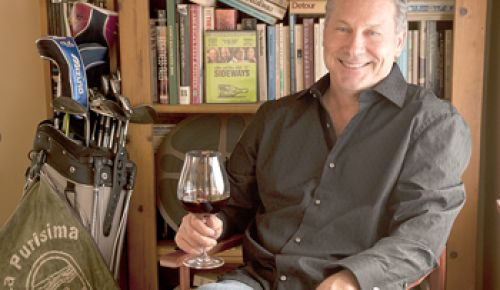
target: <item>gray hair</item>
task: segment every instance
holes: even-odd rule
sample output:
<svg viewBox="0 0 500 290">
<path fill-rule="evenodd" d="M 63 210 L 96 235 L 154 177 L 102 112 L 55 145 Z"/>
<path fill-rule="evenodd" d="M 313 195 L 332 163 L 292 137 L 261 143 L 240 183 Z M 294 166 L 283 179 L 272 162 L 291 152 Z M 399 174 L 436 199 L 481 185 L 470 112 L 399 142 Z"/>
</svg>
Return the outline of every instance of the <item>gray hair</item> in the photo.
<svg viewBox="0 0 500 290">
<path fill-rule="evenodd" d="M 394 10 L 396 11 L 394 21 L 395 19 L 396 27 L 396 33 L 399 33 L 407 30 L 407 0 L 393 0 L 396 9 Z M 334 8 L 334 0 L 327 0 L 326 9 L 326 13 L 325 17 L 328 19 L 329 15 L 330 15 Z"/>
</svg>

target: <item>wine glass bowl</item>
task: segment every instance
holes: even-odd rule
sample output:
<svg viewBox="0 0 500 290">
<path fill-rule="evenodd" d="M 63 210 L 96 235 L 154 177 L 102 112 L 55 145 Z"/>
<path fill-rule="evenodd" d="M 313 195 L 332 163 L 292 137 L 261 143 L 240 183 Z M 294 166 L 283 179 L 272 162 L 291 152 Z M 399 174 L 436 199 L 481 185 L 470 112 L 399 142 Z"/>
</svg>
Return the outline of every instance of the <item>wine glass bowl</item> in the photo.
<svg viewBox="0 0 500 290">
<path fill-rule="evenodd" d="M 211 214 L 217 213 L 223 208 L 230 196 L 229 189 L 229 183 L 221 154 L 217 151 L 209 150 L 194 150 L 186 153 L 184 162 L 180 176 L 177 191 L 177 196 L 186 210 L 194 214 L 199 218 L 204 220 Z M 221 258 L 208 256 L 204 248 L 202 254 L 196 257 L 187 259 L 183 262 L 185 266 L 198 269 L 210 269 L 222 266 L 225 262 Z"/>
</svg>

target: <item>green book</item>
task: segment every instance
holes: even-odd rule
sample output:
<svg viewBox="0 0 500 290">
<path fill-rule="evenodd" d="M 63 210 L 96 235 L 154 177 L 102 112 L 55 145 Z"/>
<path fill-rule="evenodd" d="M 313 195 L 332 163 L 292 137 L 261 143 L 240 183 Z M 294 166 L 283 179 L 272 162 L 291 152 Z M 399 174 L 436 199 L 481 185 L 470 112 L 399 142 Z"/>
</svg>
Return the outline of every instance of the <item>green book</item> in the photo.
<svg viewBox="0 0 500 290">
<path fill-rule="evenodd" d="M 205 31 L 205 53 L 206 103 L 253 103 L 257 101 L 258 92 L 257 87 L 257 36 L 256 31 Z"/>
<path fill-rule="evenodd" d="M 179 62 L 178 33 L 176 17 L 177 13 L 177 4 L 181 2 L 178 0 L 166 0 L 167 20 L 168 34 L 167 32 L 168 48 L 168 72 L 169 88 L 168 86 L 169 94 L 169 104 L 179 104 Z"/>
</svg>

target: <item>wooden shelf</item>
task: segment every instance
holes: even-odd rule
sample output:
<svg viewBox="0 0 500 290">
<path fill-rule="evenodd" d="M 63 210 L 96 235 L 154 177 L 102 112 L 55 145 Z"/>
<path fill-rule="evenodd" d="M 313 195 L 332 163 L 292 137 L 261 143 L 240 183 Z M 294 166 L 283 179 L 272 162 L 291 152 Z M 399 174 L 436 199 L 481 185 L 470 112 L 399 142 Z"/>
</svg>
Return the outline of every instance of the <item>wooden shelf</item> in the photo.
<svg viewBox="0 0 500 290">
<path fill-rule="evenodd" d="M 453 21 L 454 19 L 454 14 L 452 13 L 440 13 L 438 12 L 434 13 L 428 12 L 430 13 L 408 13 L 407 18 L 409 22 L 416 21 L 424 21 L 422 20 L 431 21 Z"/>
<path fill-rule="evenodd" d="M 211 104 L 189 105 L 178 105 L 158 104 L 154 104 L 155 110 L 159 113 L 184 113 L 188 114 L 197 113 L 201 114 L 204 113 L 232 113 L 236 114 L 241 113 L 247 113 L 252 114 L 256 112 L 259 107 L 262 103 L 254 103 L 252 104 Z"/>
</svg>

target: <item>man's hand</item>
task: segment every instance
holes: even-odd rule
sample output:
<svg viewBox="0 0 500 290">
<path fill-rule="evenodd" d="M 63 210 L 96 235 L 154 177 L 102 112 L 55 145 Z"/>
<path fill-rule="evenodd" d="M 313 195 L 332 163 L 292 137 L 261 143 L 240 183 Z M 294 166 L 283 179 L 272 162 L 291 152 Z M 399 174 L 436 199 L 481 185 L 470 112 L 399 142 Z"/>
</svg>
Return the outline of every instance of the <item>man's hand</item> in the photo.
<svg viewBox="0 0 500 290">
<path fill-rule="evenodd" d="M 331 276 L 330 276 L 321 283 L 315 290 L 359 290 L 360 288 L 358 284 L 357 280 L 353 274 L 348 270 L 343 270 Z"/>
<path fill-rule="evenodd" d="M 194 254 L 201 254 L 203 247 L 208 251 L 214 247 L 217 243 L 217 238 L 219 238 L 222 232 L 222 222 L 216 215 L 210 215 L 202 219 L 191 213 L 189 213 L 183 217 L 180 227 L 175 236 L 175 241 L 178 247 L 187 253 Z"/>
</svg>

